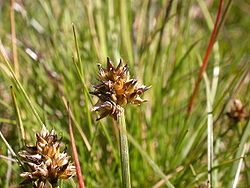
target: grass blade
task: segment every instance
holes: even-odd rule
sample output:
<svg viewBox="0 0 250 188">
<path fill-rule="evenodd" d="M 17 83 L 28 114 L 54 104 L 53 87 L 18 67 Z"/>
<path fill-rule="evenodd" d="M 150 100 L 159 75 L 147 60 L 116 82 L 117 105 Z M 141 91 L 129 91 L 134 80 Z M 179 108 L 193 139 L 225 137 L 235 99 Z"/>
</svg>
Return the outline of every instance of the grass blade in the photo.
<svg viewBox="0 0 250 188">
<path fill-rule="evenodd" d="M 73 23 L 72 26 L 74 36 L 75 46 L 77 54 L 78 63 L 80 64 L 80 69 L 74 60 L 74 58 L 73 57 L 73 62 L 77 70 L 79 76 L 81 80 L 83 85 L 83 89 L 85 105 L 87 116 L 89 128 L 90 134 L 92 139 L 93 134 L 92 127 L 92 122 L 89 108 L 88 95 L 88 91 L 85 80 L 84 79 L 83 67 L 80 55 L 78 43 L 76 35 L 75 27 Z"/>
<path fill-rule="evenodd" d="M 25 134 L 24 127 L 22 121 L 21 116 L 17 103 L 14 91 L 12 86 L 11 85 L 10 89 L 12 97 L 12 98 L 14 105 L 17 118 L 17 122 L 21 133 L 21 142 L 22 144 L 20 145 L 24 146 L 25 145 L 24 141 L 25 143 Z"/>
<path fill-rule="evenodd" d="M 239 177 L 241 169 L 243 162 L 243 156 L 244 158 L 246 147 L 246 143 L 243 148 L 242 155 L 241 153 L 241 158 L 239 162 L 237 170 L 233 184 L 232 188 L 236 188 L 237 186 L 238 180 L 239 182 Z"/>
<path fill-rule="evenodd" d="M 25 91 L 23 87 L 19 81 L 8 60 L 3 46 L 0 42 L 0 51 L 1 56 L 3 59 L 6 65 L 11 73 L 12 76 L 16 84 L 19 88 L 23 94 L 31 109 L 34 115 L 42 127 L 44 125 L 40 117 L 35 109 L 35 108 L 32 103 L 30 99 Z"/>
</svg>

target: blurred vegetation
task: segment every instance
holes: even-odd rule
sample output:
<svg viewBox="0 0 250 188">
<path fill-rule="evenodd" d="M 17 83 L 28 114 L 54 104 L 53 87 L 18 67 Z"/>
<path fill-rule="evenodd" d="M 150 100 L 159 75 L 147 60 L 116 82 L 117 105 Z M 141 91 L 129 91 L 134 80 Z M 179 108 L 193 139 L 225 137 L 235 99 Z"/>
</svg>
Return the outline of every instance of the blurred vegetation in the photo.
<svg viewBox="0 0 250 188">
<path fill-rule="evenodd" d="M 166 186 L 148 161 L 148 156 L 154 161 L 175 187 L 198 187 L 205 183 L 207 178 L 207 101 L 209 97 L 213 98 L 212 107 L 214 134 L 214 162 L 213 179 L 214 187 L 231 187 L 236 172 L 243 145 L 246 147 L 238 187 L 250 187 L 249 134 L 250 120 L 244 120 L 236 123 L 229 119 L 226 114 L 234 98 L 238 98 L 249 108 L 250 79 L 249 75 L 250 65 L 249 61 L 250 43 L 250 2 L 237 0 L 233 1 L 222 28 L 219 33 L 215 47 L 210 57 L 206 71 L 206 78 L 202 80 L 193 112 L 188 116 L 187 107 L 209 39 L 218 7 L 219 1 L 205 0 L 167 1 L 157 0 L 118 1 L 110 0 L 70 0 L 45 0 L 31 1 L 16 0 L 15 6 L 15 26 L 17 41 L 17 54 L 20 72 L 18 79 L 42 120 L 49 129 L 54 128 L 62 138 L 70 154 L 71 150 L 67 125 L 67 111 L 63 101 L 63 96 L 69 101 L 74 119 L 73 124 L 74 133 L 86 186 L 91 187 L 120 187 L 121 180 L 117 134 L 117 128 L 112 120 L 108 118 L 95 122 L 97 115 L 88 111 L 97 100 L 89 96 L 88 92 L 93 90 L 92 85 L 97 83 L 98 63 L 105 64 L 108 56 L 117 64 L 120 58 L 128 63 L 131 75 L 147 86 L 153 86 L 143 97 L 149 101 L 139 107 L 131 105 L 126 109 L 126 121 L 130 137 L 130 159 L 132 187 L 155 187 Z M 13 86 L 24 127 L 27 145 L 35 142 L 35 133 L 41 129 L 41 125 L 34 114 L 20 87 L 9 72 L 3 59 L 0 59 L 0 130 L 15 152 L 21 150 L 20 133 L 9 87 Z M 10 61 L 13 62 L 10 25 L 10 1 L 2 0 L 0 4 L 0 39 Z M 13 187 L 23 181 L 19 174 L 21 170 L 17 163 L 12 163 L 5 159 L 0 159 L 0 187 Z M 81 61 L 78 60 L 72 28 L 72 22 L 75 26 Z M 0 155 L 12 158 L 5 144 L 0 140 Z M 62 187 L 77 187 L 77 177 L 72 180 L 61 182 Z M 213 89 L 214 96 L 205 89 L 209 82 Z M 219 70 L 218 83 L 214 73 Z M 90 146 L 86 147 L 84 133 Z M 72 60 L 72 55 L 76 62 L 76 67 Z M 224 9 L 229 0 L 224 2 Z"/>
</svg>

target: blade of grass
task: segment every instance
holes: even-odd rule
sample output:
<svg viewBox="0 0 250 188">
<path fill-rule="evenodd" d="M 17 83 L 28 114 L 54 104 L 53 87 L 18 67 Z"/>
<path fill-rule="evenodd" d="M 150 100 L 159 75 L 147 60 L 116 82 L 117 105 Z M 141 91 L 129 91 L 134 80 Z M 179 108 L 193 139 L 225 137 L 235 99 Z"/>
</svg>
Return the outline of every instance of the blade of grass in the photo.
<svg viewBox="0 0 250 188">
<path fill-rule="evenodd" d="M 21 146 L 24 146 L 25 144 L 25 133 L 23 124 L 21 116 L 18 105 L 17 104 L 17 103 L 14 91 L 12 86 L 10 86 L 10 89 L 11 93 L 14 106 L 17 118 L 17 123 L 21 133 Z"/>
<path fill-rule="evenodd" d="M 69 103 L 68 103 L 67 107 L 68 115 L 68 126 L 70 137 L 71 144 L 73 156 L 76 168 L 77 175 L 79 186 L 81 188 L 85 188 L 84 182 L 81 170 L 80 162 L 79 161 L 78 154 L 75 142 L 72 128 L 71 123 L 71 119 Z"/>
<path fill-rule="evenodd" d="M 3 47 L 0 40 L 0 51 L 1 56 L 3 59 L 6 65 L 11 73 L 12 76 L 16 84 L 19 88 L 23 94 L 31 109 L 34 115 L 42 127 L 44 125 L 40 117 L 35 109 L 35 108 L 32 103 L 30 99 L 25 91 L 23 87 L 19 81 L 8 60 L 6 55 L 5 50 Z"/>
<path fill-rule="evenodd" d="M 23 169 L 23 164 L 22 163 L 18 158 L 18 157 L 8 142 L 3 135 L 1 131 L 0 132 L 0 136 L 4 143 L 7 147 L 11 154 L 16 160 L 20 165 Z"/>
<path fill-rule="evenodd" d="M 93 133 L 92 126 L 92 122 L 89 108 L 88 95 L 88 91 L 84 78 L 83 68 L 82 61 L 80 55 L 78 43 L 76 35 L 75 27 L 73 23 L 72 26 L 74 36 L 75 46 L 77 54 L 78 63 L 80 64 L 80 68 L 77 69 L 78 66 L 74 60 L 74 57 L 73 60 L 74 64 L 77 70 L 81 80 L 83 84 L 83 89 L 85 105 L 86 111 L 88 122 L 90 134 L 90 135 L 92 139 Z"/>
<path fill-rule="evenodd" d="M 75 26 L 72 22 L 72 26 L 74 38 L 75 46 L 77 55 L 78 63 L 80 67 L 79 69 L 82 76 L 84 75 L 83 68 L 82 60 L 81 60 L 79 47 L 76 34 Z"/>
<path fill-rule="evenodd" d="M 243 158 L 245 154 L 246 146 L 246 145 L 245 143 L 242 151 L 241 158 L 239 162 L 237 170 L 233 184 L 232 188 L 236 188 L 238 183 L 241 169 L 243 162 Z"/>
<path fill-rule="evenodd" d="M 208 166 L 207 164 L 208 175 L 208 179 L 207 184 L 208 188 L 213 187 L 213 175 L 212 171 L 213 165 L 213 117 L 211 92 L 210 88 L 210 84 L 207 76 L 204 71 L 203 77 L 204 76 L 205 83 L 206 87 L 207 105 L 207 158 Z"/>
</svg>

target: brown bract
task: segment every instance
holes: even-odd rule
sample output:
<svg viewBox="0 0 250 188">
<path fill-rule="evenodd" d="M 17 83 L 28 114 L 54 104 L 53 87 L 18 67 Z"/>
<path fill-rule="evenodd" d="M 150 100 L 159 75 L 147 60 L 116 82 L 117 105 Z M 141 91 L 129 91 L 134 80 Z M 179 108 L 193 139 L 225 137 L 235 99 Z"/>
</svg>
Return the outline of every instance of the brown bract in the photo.
<svg viewBox="0 0 250 188">
<path fill-rule="evenodd" d="M 109 115 L 110 115 L 116 120 L 117 120 L 124 107 L 128 104 L 140 104 L 147 101 L 140 98 L 141 95 L 151 87 L 147 87 L 138 84 L 137 80 L 129 78 L 129 72 L 127 64 L 124 67 L 121 59 L 117 67 L 116 68 L 108 57 L 107 60 L 107 68 L 102 68 L 99 64 L 99 70 L 98 79 L 101 84 L 94 85 L 95 91 L 90 93 L 100 98 L 95 107 L 92 108 L 92 111 L 100 111 L 100 117 L 96 120 L 99 120 Z"/>
<path fill-rule="evenodd" d="M 69 156 L 67 156 L 66 149 L 60 153 L 60 146 L 61 140 L 58 139 L 53 129 L 50 133 L 44 125 L 40 133 L 35 135 L 37 140 L 35 146 L 26 146 L 26 150 L 23 150 L 18 153 L 21 157 L 27 160 L 26 163 L 31 170 L 30 172 L 24 172 L 19 175 L 22 177 L 27 178 L 28 182 L 35 182 L 37 187 L 43 188 L 47 180 L 52 184 L 57 183 L 58 179 L 67 179 L 75 175 L 75 167 L 73 163 L 69 162 Z"/>
</svg>

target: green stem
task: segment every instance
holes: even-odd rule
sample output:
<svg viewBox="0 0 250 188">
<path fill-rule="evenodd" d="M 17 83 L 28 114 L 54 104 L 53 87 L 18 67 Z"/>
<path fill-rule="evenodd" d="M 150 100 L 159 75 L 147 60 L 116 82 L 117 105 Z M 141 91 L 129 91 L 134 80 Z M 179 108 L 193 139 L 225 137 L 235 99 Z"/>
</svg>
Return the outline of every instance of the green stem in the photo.
<svg viewBox="0 0 250 188">
<path fill-rule="evenodd" d="M 122 168 L 122 180 L 123 188 L 131 188 L 130 174 L 129 161 L 129 153 L 128 142 L 126 132 L 126 126 L 124 112 L 122 112 L 121 115 L 118 120 L 119 131 L 120 147 L 121 164 Z"/>
</svg>

